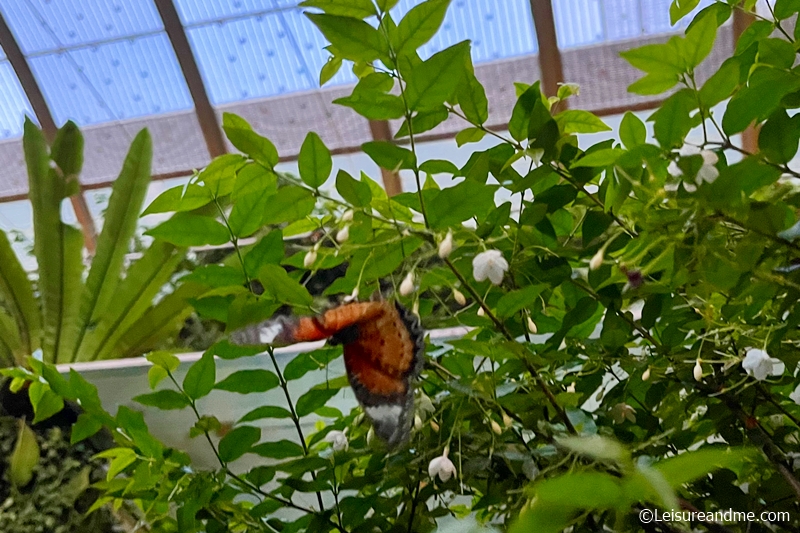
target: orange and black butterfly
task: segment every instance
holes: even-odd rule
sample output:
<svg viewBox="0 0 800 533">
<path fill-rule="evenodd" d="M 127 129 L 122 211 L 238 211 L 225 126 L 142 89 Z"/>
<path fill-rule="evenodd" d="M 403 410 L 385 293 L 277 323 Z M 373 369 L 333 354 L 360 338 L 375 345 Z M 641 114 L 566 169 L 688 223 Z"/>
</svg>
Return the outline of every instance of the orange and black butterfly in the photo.
<svg viewBox="0 0 800 533">
<path fill-rule="evenodd" d="M 424 334 L 417 317 L 399 304 L 386 301 L 351 302 L 331 309 L 319 316 L 301 317 L 279 317 L 233 332 L 229 338 L 232 343 L 242 345 L 282 345 L 327 339 L 334 344 L 343 344 L 344 359 L 348 377 L 357 399 L 372 422 L 376 434 L 392 446 L 402 443 L 408 436 L 413 418 L 414 386 L 423 365 Z"/>
</svg>

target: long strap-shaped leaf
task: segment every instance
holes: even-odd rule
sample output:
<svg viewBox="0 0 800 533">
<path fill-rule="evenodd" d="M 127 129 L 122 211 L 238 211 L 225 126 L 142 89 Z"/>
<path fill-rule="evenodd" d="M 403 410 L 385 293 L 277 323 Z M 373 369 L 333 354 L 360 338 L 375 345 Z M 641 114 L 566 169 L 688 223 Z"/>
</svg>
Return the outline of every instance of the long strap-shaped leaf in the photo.
<svg viewBox="0 0 800 533">
<path fill-rule="evenodd" d="M 155 297 L 170 278 L 186 250 L 157 239 L 139 260 L 129 268 L 125 279 L 118 285 L 113 301 L 95 327 L 86 334 L 78 350 L 78 361 L 97 360 L 105 353 L 110 352 L 115 343 L 129 327 L 139 319 L 152 304 Z"/>
<path fill-rule="evenodd" d="M 87 279 L 78 316 L 78 334 L 75 342 L 72 346 L 70 360 L 74 361 L 81 358 L 78 352 L 88 331 L 108 312 L 110 305 L 116 305 L 115 294 L 120 282 L 124 259 L 135 231 L 150 180 L 152 156 L 152 142 L 148 131 L 144 129 L 138 133 L 131 145 L 119 176 L 114 182 L 97 247 Z"/>
<path fill-rule="evenodd" d="M 51 163 L 43 133 L 27 118 L 24 127 L 23 145 L 29 177 L 29 195 L 32 206 L 35 237 L 34 252 L 38 262 L 39 290 L 42 300 L 43 330 L 42 348 L 45 361 L 56 362 L 59 352 L 63 352 L 61 336 L 65 325 L 74 320 L 80 293 L 82 267 L 80 245 L 76 246 L 75 229 L 62 223 L 60 216 L 60 206 L 68 190 L 62 169 Z M 79 142 L 61 140 L 61 146 L 81 146 Z M 59 160 L 74 161 L 62 154 Z M 74 135 L 77 130 L 70 129 L 64 133 Z"/>
<path fill-rule="evenodd" d="M 103 358 L 115 358 L 132 357 L 140 355 L 154 349 L 167 338 L 171 338 L 182 326 L 187 316 L 193 311 L 187 300 L 191 298 L 196 298 L 208 291 L 207 287 L 192 283 L 183 283 L 180 287 L 165 297 L 154 306 L 148 309 L 143 316 L 129 327 L 115 344 L 110 352 L 104 352 L 109 355 Z"/>
<path fill-rule="evenodd" d="M 16 364 L 22 364 L 24 360 L 19 328 L 13 317 L 8 313 L 4 309 L 0 308 L 0 364 L 6 366 L 12 366 Z"/>
<path fill-rule="evenodd" d="M 20 350 L 25 353 L 15 354 L 17 358 L 25 355 L 29 355 L 39 348 L 41 331 L 41 312 L 34 296 L 32 286 L 5 232 L 0 232 L 0 298 L 15 320 L 20 340 Z"/>
</svg>

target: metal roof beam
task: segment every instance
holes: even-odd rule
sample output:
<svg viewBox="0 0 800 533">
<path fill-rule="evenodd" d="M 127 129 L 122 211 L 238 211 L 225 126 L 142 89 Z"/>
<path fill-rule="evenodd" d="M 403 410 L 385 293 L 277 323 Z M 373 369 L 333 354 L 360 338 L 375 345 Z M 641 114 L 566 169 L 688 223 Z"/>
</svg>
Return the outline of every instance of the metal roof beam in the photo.
<svg viewBox="0 0 800 533">
<path fill-rule="evenodd" d="M 165 29 L 177 58 L 194 103 L 196 114 L 211 158 L 227 153 L 227 149 L 217 115 L 211 103 L 194 55 L 188 40 L 185 30 L 172 0 L 155 0 L 155 4 L 158 10 Z"/>
<path fill-rule="evenodd" d="M 38 84 L 31 70 L 27 60 L 1 12 L 0 14 L 0 43 L 27 96 L 48 143 L 52 143 L 56 136 L 58 129 L 50 109 Z M 84 196 L 82 187 L 79 181 L 79 192 L 69 197 L 77 219 L 82 229 L 85 245 L 89 253 L 93 254 L 96 247 L 96 228 Z"/>
</svg>

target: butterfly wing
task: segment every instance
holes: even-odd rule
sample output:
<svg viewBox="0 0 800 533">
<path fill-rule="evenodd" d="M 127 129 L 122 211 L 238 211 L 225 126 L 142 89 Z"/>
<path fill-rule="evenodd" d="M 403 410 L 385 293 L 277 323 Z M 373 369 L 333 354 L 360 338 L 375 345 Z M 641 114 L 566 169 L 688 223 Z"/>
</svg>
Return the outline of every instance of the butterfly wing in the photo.
<svg viewBox="0 0 800 533">
<path fill-rule="evenodd" d="M 414 385 L 422 366 L 424 345 L 423 333 L 416 317 L 398 304 L 381 302 L 381 314 L 368 321 L 357 323 L 358 333 L 355 340 L 344 345 L 344 359 L 350 383 L 360 404 L 373 424 L 376 434 L 392 446 L 402 443 L 408 436 L 413 416 L 414 394 Z"/>
<path fill-rule="evenodd" d="M 393 446 L 405 440 L 409 432 L 413 415 L 414 385 L 423 363 L 424 337 L 418 318 L 400 305 L 384 301 L 350 303 L 331 309 L 319 316 L 297 318 L 293 317 L 278 317 L 233 332 L 229 339 L 234 344 L 259 346 L 268 345 L 281 345 L 327 339 L 344 344 L 344 358 L 349 380 L 357 399 L 372 422 L 377 435 Z"/>
</svg>

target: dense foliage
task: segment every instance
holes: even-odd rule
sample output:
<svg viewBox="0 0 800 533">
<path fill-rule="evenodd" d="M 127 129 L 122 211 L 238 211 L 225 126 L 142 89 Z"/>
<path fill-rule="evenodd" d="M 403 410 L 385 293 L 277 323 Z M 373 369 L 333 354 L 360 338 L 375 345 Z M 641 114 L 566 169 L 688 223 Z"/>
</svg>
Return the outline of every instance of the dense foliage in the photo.
<svg viewBox="0 0 800 533">
<path fill-rule="evenodd" d="M 101 409 L 95 389 L 75 372 L 63 379 L 47 365 L 34 364 L 33 374 L 14 370 L 16 382 L 43 377 L 56 393 L 78 400 L 86 411 L 72 433 L 76 442 L 107 424 L 120 444 L 103 455 L 111 459 L 103 501 L 137 500 L 157 531 L 432 531 L 441 517 L 471 515 L 480 522 L 517 531 L 543 531 L 676 530 L 691 524 L 647 524 L 637 511 L 654 508 L 784 513 L 765 522 L 690 523 L 720 532 L 800 528 L 800 484 L 793 469 L 799 448 L 798 340 L 800 280 L 797 172 L 792 165 L 800 137 L 800 73 L 795 69 L 797 42 L 786 21 L 800 11 L 797 1 L 779 0 L 742 34 L 733 53 L 707 81 L 694 76 L 735 9 L 752 10 L 754 2 L 717 2 L 697 14 L 684 35 L 623 54 L 646 75 L 630 88 L 643 95 L 672 91 L 647 124 L 629 112 L 622 121 L 619 138 L 580 148 L 577 136 L 609 129 L 590 112 L 565 108 L 576 87 L 564 84 L 557 95 L 544 96 L 538 83 L 516 85 L 519 96 L 506 133 L 487 130 L 488 101 L 473 71 L 469 42 L 459 43 L 422 60 L 415 51 L 438 31 L 449 0 L 426 0 L 395 22 L 392 0 L 307 0 L 308 15 L 331 43 L 323 83 L 347 60 L 360 78 L 351 95 L 336 101 L 371 120 L 403 119 L 398 143 L 370 142 L 362 148 L 380 167 L 412 173 L 419 190 L 389 198 L 372 178 L 337 172 L 335 198 L 325 193 L 332 169 L 331 155 L 318 136 L 310 132 L 299 155 L 299 179 L 275 173 L 278 151 L 239 117 L 225 114 L 223 125 L 230 141 L 244 154 L 219 157 L 185 186 L 165 192 L 146 211 L 178 213 L 149 233 L 159 241 L 184 246 L 232 242 L 238 252 L 230 263 L 200 267 L 186 280 L 209 287 L 193 304 L 198 312 L 235 329 L 290 305 L 298 314 L 320 310 L 303 284 L 309 272 L 346 263 L 346 274 L 327 289 L 329 295 L 370 295 L 389 280 L 401 302 L 419 314 L 427 328 L 459 324 L 473 327 L 462 339 L 430 348 L 417 399 L 417 422 L 407 446 L 388 451 L 372 438 L 359 410 L 343 414 L 325 404 L 348 383 L 337 376 L 293 399 L 285 384 L 340 357 L 339 347 L 300 355 L 286 367 L 266 370 L 238 372 L 217 383 L 214 358 L 246 357 L 254 353 L 222 342 L 209 349 L 180 382 L 173 377 L 179 360 L 164 352 L 151 353 L 150 385 L 157 391 L 138 398 L 144 405 L 195 411 L 197 422 L 190 432 L 213 446 L 221 467 L 212 473 L 189 470 L 189 458 L 150 437 L 141 414 L 122 406 L 114 418 Z M 214 388 L 253 395 L 280 386 L 286 393 L 287 405 L 266 405 L 247 415 L 216 445 L 210 434 L 222 426 L 212 412 L 199 412 L 197 402 Z M 461 145 L 492 135 L 496 145 L 477 152 L 460 168 L 445 160 L 418 160 L 414 137 L 453 116 L 464 121 Z M 267 418 L 293 420 L 298 440 L 273 442 L 258 424 Z M 313 231 L 318 243 L 287 258 L 284 238 Z M 264 456 L 264 465 L 238 475 L 227 464 L 248 453 Z M 757 153 L 747 153 L 736 136 L 753 123 L 760 125 Z M 693 11 L 698 1 L 675 1 L 671 13 L 675 21 Z M 313 434 L 303 434 L 301 418 L 317 415 L 324 421 Z M 458 179 L 454 186 L 441 190 L 432 178 L 441 173 Z M 249 248 L 238 242 L 266 227 L 270 230 Z M 503 188 L 514 200 L 495 205 L 495 194 Z M 697 145 L 684 142 L 693 127 L 701 131 Z M 721 118 L 712 110 L 727 101 Z"/>
</svg>

